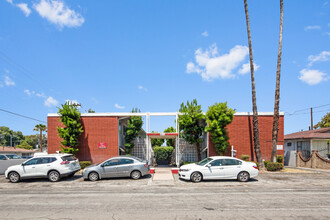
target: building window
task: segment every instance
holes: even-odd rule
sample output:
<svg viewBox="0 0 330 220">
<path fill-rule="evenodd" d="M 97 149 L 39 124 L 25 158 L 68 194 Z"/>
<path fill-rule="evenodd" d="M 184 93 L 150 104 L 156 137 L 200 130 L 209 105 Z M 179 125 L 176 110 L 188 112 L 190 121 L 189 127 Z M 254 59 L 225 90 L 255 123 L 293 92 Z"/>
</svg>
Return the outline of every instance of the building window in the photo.
<svg viewBox="0 0 330 220">
<path fill-rule="evenodd" d="M 302 151 L 302 143 L 303 142 L 299 141 L 297 143 L 297 151 Z"/>
<path fill-rule="evenodd" d="M 291 141 L 290 143 L 289 141 L 287 144 L 288 147 L 291 147 L 292 145 Z"/>
</svg>

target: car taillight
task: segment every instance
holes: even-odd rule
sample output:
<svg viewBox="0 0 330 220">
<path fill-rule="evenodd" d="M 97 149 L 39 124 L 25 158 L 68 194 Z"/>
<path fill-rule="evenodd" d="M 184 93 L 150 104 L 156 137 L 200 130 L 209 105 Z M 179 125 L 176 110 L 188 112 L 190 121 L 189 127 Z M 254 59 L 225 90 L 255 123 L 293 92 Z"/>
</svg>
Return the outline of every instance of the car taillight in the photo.
<svg viewBox="0 0 330 220">
<path fill-rule="evenodd" d="M 60 163 L 61 165 L 66 164 L 70 164 L 70 162 L 68 161 L 64 161 Z"/>
<path fill-rule="evenodd" d="M 148 163 L 144 164 L 145 168 L 148 168 L 148 164 L 146 164 Z"/>
<path fill-rule="evenodd" d="M 258 169 L 257 165 L 253 165 L 254 168 L 257 169 Z"/>
</svg>

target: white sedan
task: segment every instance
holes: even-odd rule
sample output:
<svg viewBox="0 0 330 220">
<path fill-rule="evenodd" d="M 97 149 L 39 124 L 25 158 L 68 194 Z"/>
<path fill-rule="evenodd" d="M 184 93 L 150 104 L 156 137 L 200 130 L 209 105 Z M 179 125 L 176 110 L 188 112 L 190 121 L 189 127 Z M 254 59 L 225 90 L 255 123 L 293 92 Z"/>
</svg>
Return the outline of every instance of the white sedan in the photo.
<svg viewBox="0 0 330 220">
<path fill-rule="evenodd" d="M 216 156 L 212 157 L 209 157 L 197 163 L 185 165 L 181 166 L 179 170 L 179 178 L 187 180 L 191 180 L 193 182 L 199 182 L 203 180 L 212 179 L 237 179 L 238 181 L 245 182 L 252 178 L 258 176 L 258 169 L 257 165 L 253 162 L 248 162 L 231 157 L 223 156 Z"/>
</svg>

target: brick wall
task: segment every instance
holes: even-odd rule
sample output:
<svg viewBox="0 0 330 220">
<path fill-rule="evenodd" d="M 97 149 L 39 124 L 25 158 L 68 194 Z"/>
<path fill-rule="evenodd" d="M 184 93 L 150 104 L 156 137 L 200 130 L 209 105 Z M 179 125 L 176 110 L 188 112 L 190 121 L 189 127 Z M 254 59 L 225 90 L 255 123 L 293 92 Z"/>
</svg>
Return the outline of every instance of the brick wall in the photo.
<svg viewBox="0 0 330 220">
<path fill-rule="evenodd" d="M 313 150 L 311 156 L 307 159 L 304 158 L 301 151 L 297 151 L 296 158 L 296 163 L 297 167 L 313 168 L 318 169 L 330 169 L 330 160 L 328 159 L 323 158 L 316 150 Z"/>
<path fill-rule="evenodd" d="M 236 155 L 237 158 L 241 158 L 241 155 L 250 155 L 250 160 L 255 160 L 255 156 L 253 144 L 253 131 L 252 116 L 235 116 L 231 124 L 227 125 L 227 130 L 229 134 L 230 140 L 229 138 L 230 147 L 225 155 L 231 156 L 231 146 L 233 145 L 235 150 L 237 150 Z M 264 160 L 270 160 L 272 147 L 272 141 L 271 143 L 272 136 L 273 116 L 258 116 L 259 125 L 260 143 L 262 154 Z M 279 123 L 278 145 L 284 145 L 284 116 L 280 116 Z M 209 156 L 215 156 L 219 155 L 216 151 L 214 145 L 210 139 L 209 146 Z M 279 149 L 277 152 L 278 155 L 283 155 L 284 151 Z"/>
<path fill-rule="evenodd" d="M 118 117 L 81 117 L 83 128 L 84 126 L 84 133 L 79 137 L 80 144 L 79 149 L 77 156 L 80 161 L 92 161 L 92 163 L 98 163 L 103 161 L 111 157 L 118 155 Z M 59 120 L 59 117 L 48 117 L 48 153 L 54 153 L 61 149 L 60 139 L 57 132 L 57 126 L 62 126 L 62 124 Z M 107 143 L 107 149 L 98 149 L 98 143 L 103 142 Z"/>
</svg>

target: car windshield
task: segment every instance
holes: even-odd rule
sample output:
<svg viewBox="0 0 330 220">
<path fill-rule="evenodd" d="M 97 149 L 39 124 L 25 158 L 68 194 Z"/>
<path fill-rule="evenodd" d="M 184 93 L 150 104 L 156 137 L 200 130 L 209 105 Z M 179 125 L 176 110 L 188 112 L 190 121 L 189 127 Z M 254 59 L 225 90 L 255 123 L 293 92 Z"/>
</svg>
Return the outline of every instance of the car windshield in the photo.
<svg viewBox="0 0 330 220">
<path fill-rule="evenodd" d="M 202 166 L 213 160 L 214 159 L 209 158 L 205 158 L 205 159 L 195 164 Z"/>
<path fill-rule="evenodd" d="M 5 155 L 10 159 L 22 159 L 20 156 L 16 155 Z"/>
</svg>

